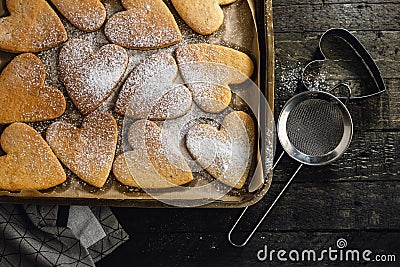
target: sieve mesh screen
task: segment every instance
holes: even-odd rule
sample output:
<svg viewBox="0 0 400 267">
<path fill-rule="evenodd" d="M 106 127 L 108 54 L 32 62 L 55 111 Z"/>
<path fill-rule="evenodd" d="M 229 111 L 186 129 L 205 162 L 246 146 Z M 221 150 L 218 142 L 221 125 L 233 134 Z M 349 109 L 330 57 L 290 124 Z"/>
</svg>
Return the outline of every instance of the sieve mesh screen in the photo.
<svg viewBox="0 0 400 267">
<path fill-rule="evenodd" d="M 309 99 L 301 102 L 293 108 L 288 117 L 286 125 L 286 129 L 289 140 L 300 152 L 310 156 L 320 156 L 332 151 L 338 146 L 344 133 L 344 127 L 342 115 L 336 105 L 327 101 L 319 99 Z"/>
</svg>

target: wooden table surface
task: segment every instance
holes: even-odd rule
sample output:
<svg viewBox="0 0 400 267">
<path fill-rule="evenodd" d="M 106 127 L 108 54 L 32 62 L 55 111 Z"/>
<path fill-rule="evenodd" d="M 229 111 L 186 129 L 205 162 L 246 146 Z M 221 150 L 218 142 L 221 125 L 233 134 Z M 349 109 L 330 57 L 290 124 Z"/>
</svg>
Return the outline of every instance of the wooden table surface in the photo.
<svg viewBox="0 0 400 267">
<path fill-rule="evenodd" d="M 330 28 L 341 27 L 348 29 L 361 41 L 379 66 L 387 88 L 386 92 L 380 96 L 348 104 L 354 121 L 354 135 L 351 145 L 343 157 L 328 166 L 318 167 L 304 167 L 270 215 L 263 223 L 253 238 L 245 248 L 234 248 L 227 242 L 227 233 L 240 213 L 241 209 L 150 209 L 112 208 L 129 235 L 130 240 L 100 262 L 97 266 L 117 266 L 125 262 L 131 262 L 133 266 L 265 266 L 281 264 L 288 265 L 274 257 L 274 261 L 259 261 L 256 253 L 267 245 L 269 250 L 310 250 L 337 249 L 337 239 L 344 238 L 347 242 L 347 249 L 371 250 L 374 254 L 395 254 L 397 262 L 387 263 L 382 266 L 400 266 L 400 71 L 400 0 L 274 0 L 273 6 L 276 64 L 276 99 L 275 108 L 277 115 L 283 105 L 291 96 L 299 80 L 301 68 L 313 58 L 321 34 Z M 252 226 L 275 197 L 298 164 L 285 157 L 275 171 L 273 183 L 267 195 L 249 210 L 249 219 L 241 225 L 237 238 Z M 326 257 L 322 262 L 307 262 L 293 263 L 297 266 L 351 265 L 351 262 L 328 261 Z M 380 266 L 376 261 L 367 265 Z"/>
</svg>

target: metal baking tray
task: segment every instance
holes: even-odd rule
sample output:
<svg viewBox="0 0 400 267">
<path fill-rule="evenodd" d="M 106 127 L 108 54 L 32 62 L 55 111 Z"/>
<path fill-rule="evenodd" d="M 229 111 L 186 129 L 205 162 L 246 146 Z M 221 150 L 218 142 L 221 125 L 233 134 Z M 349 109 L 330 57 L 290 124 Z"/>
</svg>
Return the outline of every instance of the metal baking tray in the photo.
<svg viewBox="0 0 400 267">
<path fill-rule="evenodd" d="M 259 1 L 255 0 L 239 0 L 233 4 L 223 7 L 225 18 L 224 24 L 219 31 L 209 36 L 202 36 L 194 33 L 180 18 L 169 1 L 165 1 L 173 13 L 182 32 L 183 44 L 204 42 L 223 45 L 243 51 L 250 55 L 256 64 L 256 72 L 253 79 L 265 96 L 272 111 L 274 104 L 274 46 L 272 16 L 272 0 Z M 42 191 L 26 191 L 17 193 L 0 191 L 0 202 L 9 203 L 25 203 L 75 205 L 100 205 L 154 208 L 171 206 L 153 198 L 141 190 L 135 190 L 122 185 L 113 177 L 112 172 L 104 187 L 100 189 L 95 188 L 80 181 L 73 173 L 66 169 L 67 181 L 61 185 L 51 189 Z M 57 64 L 57 57 L 61 46 L 37 54 L 45 64 L 47 73 L 46 83 L 60 88 L 67 100 L 67 109 L 64 115 L 56 120 L 30 124 L 43 135 L 50 124 L 60 120 L 67 121 L 79 127 L 83 117 L 73 106 L 59 78 Z M 262 198 L 268 190 L 272 180 L 272 172 L 267 173 L 263 170 L 261 179 L 262 183 L 259 189 L 254 192 L 247 191 L 249 180 L 242 190 L 233 190 L 221 198 L 210 201 L 199 207 L 216 208 L 237 208 L 252 205 Z M 80 38 L 90 41 L 94 50 L 107 43 L 103 33 L 103 28 L 93 33 L 85 33 L 76 29 L 60 15 L 62 21 L 68 33 L 68 38 Z M 157 51 L 153 50 L 146 51 L 128 50 L 129 58 L 129 65 L 125 74 L 125 78 L 140 60 Z M 118 0 L 104 0 L 103 2 L 107 10 L 107 19 L 116 12 L 122 10 Z M 4 67 L 15 55 L 8 53 L 0 52 L 0 68 Z M 110 112 L 116 93 L 98 109 Z M 162 50 L 172 53 L 180 43 Z M 113 114 L 120 126 L 123 119 L 113 112 Z M 179 200 L 179 194 L 174 194 L 172 189 L 169 195 Z M 0 7 L 0 15 L 6 15 L 4 8 Z M 5 127 L 4 125 L 0 127 L 0 133 Z M 189 203 L 191 199 L 183 199 Z M 121 152 L 117 150 L 116 156 Z"/>
</svg>

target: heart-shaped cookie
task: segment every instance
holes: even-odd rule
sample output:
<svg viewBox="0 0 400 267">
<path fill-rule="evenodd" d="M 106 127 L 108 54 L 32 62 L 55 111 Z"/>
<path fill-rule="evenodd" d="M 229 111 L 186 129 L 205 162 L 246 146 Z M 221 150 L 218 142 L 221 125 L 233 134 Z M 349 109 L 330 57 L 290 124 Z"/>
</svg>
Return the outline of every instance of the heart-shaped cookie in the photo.
<svg viewBox="0 0 400 267">
<path fill-rule="evenodd" d="M 192 91 L 194 100 L 197 105 L 206 112 L 217 113 L 225 109 L 229 104 L 231 100 L 231 91 L 228 84 L 239 84 L 245 82 L 252 74 L 254 70 L 254 65 L 250 57 L 244 53 L 227 47 L 209 44 L 192 44 L 178 47 L 176 51 L 176 56 L 182 76 L 188 86 Z"/>
<path fill-rule="evenodd" d="M 351 99 L 360 99 L 365 98 L 382 93 L 386 90 L 385 85 L 378 67 L 372 58 L 364 47 L 355 36 L 345 29 L 335 28 L 327 31 L 320 37 L 318 52 L 316 59 L 307 64 L 302 73 L 302 83 L 310 90 L 325 91 L 329 91 L 335 88 L 341 88 L 337 85 L 342 85 L 348 88 L 342 97 L 348 98 L 348 91 L 351 92 Z"/>
<path fill-rule="evenodd" d="M 67 40 L 67 34 L 65 29 L 59 18 L 45 0 L 7 0 L 6 3 L 10 16 L 0 18 L 0 50 L 17 53 L 24 52 L 36 52 L 45 50 L 54 47 Z"/>
<path fill-rule="evenodd" d="M 56 88 L 44 85 L 45 78 L 46 74 L 44 65 L 38 57 L 32 54 L 22 54 L 14 58 L 4 69 L 0 75 L 0 124 L 5 124 L 15 122 L 33 122 L 53 119 L 59 117 L 64 113 L 66 106 L 66 102 L 62 92 Z"/>
<path fill-rule="evenodd" d="M 66 19 L 79 29 L 88 32 L 92 32 L 97 30 L 101 27 L 104 22 L 106 18 L 106 10 L 102 3 L 98 0 L 51 0 L 51 1 Z"/>
<path fill-rule="evenodd" d="M 105 34 L 109 41 L 127 48 L 136 49 L 150 49 L 161 48 L 175 44 L 181 41 L 182 39 L 181 33 L 175 20 L 168 8 L 162 0 L 121 0 L 122 4 L 126 10 L 113 15 L 107 22 L 105 26 Z"/>
<path fill-rule="evenodd" d="M 204 0 L 200 1 L 196 0 L 171 0 L 175 8 L 184 21 L 188 24 L 188 26 L 198 33 L 204 35 L 208 35 L 213 33 L 219 29 L 223 23 L 224 19 L 224 14 L 220 6 L 232 3 L 237 0 Z"/>
<path fill-rule="evenodd" d="M 111 93 L 117 86 L 124 73 L 128 63 L 128 56 L 125 50 L 121 47 L 116 45 L 110 44 L 102 46 L 97 52 L 93 52 L 88 42 L 80 39 L 72 39 L 65 44 L 62 48 L 59 55 L 59 62 L 61 78 L 67 90 L 70 97 L 77 108 L 81 113 L 85 115 L 96 109 Z"/>
<path fill-rule="evenodd" d="M 66 179 L 66 175 L 60 163 L 48 145 L 38 132 L 31 127 L 23 123 L 13 123 L 4 130 L 1 136 L 1 146 L 6 155 L 0 157 L 0 171 L 1 175 L 0 182 L 0 190 L 17 191 L 28 189 L 42 190 L 50 188 L 63 183 Z"/>
<path fill-rule="evenodd" d="M 128 140 L 133 150 L 121 154 L 115 161 L 113 167 L 113 172 L 118 180 L 125 185 L 141 188 L 167 188 L 185 184 L 193 180 L 193 176 L 191 171 L 180 151 L 178 145 L 167 141 L 168 136 L 163 136 L 163 130 L 153 122 L 146 120 L 139 120 L 132 124 L 128 134 Z"/>
<path fill-rule="evenodd" d="M 59 159 L 73 172 L 80 178 L 86 182 L 96 187 L 102 187 L 106 181 L 111 170 L 118 137 L 118 130 L 116 122 L 111 114 L 97 112 L 93 112 L 83 120 L 81 128 L 77 128 L 69 123 L 63 122 L 57 122 L 50 125 L 46 132 L 46 139 L 52 149 Z"/>
<path fill-rule="evenodd" d="M 178 72 L 178 67 L 173 57 L 169 53 L 161 52 L 152 55 L 139 64 L 131 73 L 125 82 L 117 99 L 115 111 L 120 114 L 139 119 L 140 118 L 156 120 L 172 119 L 182 116 L 187 113 L 190 109 L 192 101 L 191 94 L 188 88 L 182 85 L 173 84 Z"/>
<path fill-rule="evenodd" d="M 247 114 L 241 111 L 235 111 L 228 114 L 223 120 L 220 130 L 208 124 L 197 124 L 190 129 L 186 136 L 186 146 L 193 159 L 211 175 L 223 183 L 238 189 L 242 188 L 248 176 L 253 156 L 255 136 L 255 132 L 254 123 L 251 117 Z"/>
</svg>

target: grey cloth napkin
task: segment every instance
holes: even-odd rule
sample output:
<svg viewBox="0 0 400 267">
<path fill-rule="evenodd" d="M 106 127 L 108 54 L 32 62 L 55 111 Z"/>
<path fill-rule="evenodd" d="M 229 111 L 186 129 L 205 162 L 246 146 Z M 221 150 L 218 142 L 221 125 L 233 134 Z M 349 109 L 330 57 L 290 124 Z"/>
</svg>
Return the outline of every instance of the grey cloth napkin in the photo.
<svg viewBox="0 0 400 267">
<path fill-rule="evenodd" d="M 78 266 L 95 266 L 95 263 L 110 253 L 129 238 L 127 233 L 123 229 L 112 212 L 108 207 L 66 206 L 13 205 L 8 204 L 0 204 L 0 266 Z"/>
<path fill-rule="evenodd" d="M 80 242 L 83 246 L 87 248 L 91 246 L 100 240 L 107 236 L 100 223 L 95 216 L 88 206 L 70 206 L 69 213 L 67 225 L 72 231 L 76 237 L 80 240 Z"/>
</svg>

